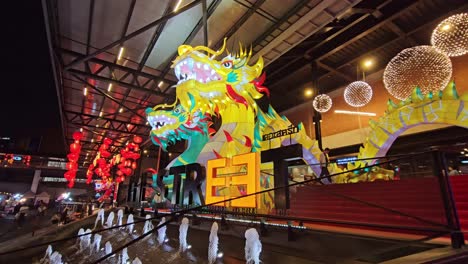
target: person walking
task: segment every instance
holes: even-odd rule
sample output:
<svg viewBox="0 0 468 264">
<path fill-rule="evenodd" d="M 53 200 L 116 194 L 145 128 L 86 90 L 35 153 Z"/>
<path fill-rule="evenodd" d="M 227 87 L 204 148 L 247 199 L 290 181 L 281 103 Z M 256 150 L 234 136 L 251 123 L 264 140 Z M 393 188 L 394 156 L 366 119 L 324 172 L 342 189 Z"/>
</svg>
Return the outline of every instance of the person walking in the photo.
<svg viewBox="0 0 468 264">
<path fill-rule="evenodd" d="M 320 160 L 321 172 L 319 178 L 320 176 L 320 182 L 323 178 L 321 177 L 326 177 L 329 183 L 331 184 L 332 182 L 331 177 L 328 175 L 330 174 L 328 170 L 329 159 L 328 154 L 330 151 L 330 149 L 329 148 L 325 148 L 321 154 L 320 156 Z"/>
</svg>

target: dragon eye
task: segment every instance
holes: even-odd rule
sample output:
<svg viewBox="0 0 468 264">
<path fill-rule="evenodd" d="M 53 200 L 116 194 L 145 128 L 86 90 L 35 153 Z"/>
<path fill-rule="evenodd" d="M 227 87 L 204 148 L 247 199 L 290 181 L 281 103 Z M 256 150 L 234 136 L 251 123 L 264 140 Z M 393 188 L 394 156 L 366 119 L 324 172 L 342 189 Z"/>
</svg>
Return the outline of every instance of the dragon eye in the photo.
<svg viewBox="0 0 468 264">
<path fill-rule="evenodd" d="M 222 63 L 225 68 L 232 68 L 232 61 L 227 61 Z"/>
<path fill-rule="evenodd" d="M 175 108 L 174 111 L 174 113 L 178 114 L 179 112 L 180 114 L 180 109 L 179 108 Z"/>
</svg>

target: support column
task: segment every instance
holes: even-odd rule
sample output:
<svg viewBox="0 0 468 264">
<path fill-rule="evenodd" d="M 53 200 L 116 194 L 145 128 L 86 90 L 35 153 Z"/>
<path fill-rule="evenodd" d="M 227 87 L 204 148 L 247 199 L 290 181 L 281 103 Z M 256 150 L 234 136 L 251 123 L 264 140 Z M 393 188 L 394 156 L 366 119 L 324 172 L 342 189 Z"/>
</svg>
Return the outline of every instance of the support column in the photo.
<svg viewBox="0 0 468 264">
<path fill-rule="evenodd" d="M 315 111 L 314 112 L 314 117 L 313 117 L 315 129 L 315 138 L 318 142 L 319 149 L 322 150 L 322 143 L 321 126 L 321 115 L 319 112 Z"/>
<path fill-rule="evenodd" d="M 33 180 L 31 186 L 31 191 L 36 194 L 37 192 L 38 187 L 41 177 L 40 178 L 41 174 L 41 170 L 36 170 L 35 169 L 34 174 Z"/>
</svg>

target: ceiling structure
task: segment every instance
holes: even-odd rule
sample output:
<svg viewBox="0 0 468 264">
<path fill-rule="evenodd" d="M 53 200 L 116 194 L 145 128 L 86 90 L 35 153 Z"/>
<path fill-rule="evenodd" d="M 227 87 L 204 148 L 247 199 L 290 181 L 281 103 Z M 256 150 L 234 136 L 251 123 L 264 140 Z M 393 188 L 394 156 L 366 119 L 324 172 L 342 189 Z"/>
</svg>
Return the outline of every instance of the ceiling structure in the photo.
<svg viewBox="0 0 468 264">
<path fill-rule="evenodd" d="M 356 80 L 356 66 L 366 57 L 375 57 L 376 65 L 371 72 L 381 70 L 391 58 L 404 48 L 429 43 L 430 32 L 435 25 L 450 14 L 466 11 L 468 6 L 464 0 L 421 0 L 417 1 L 389 0 L 169 0 L 42 0 L 61 113 L 62 125 L 67 145 L 72 142 L 72 133 L 82 128 L 84 135 L 82 161 L 90 162 L 104 137 L 112 138 L 114 142 L 111 150 L 117 150 L 125 145 L 135 134 L 146 139 L 151 129 L 145 119 L 145 109 L 164 102 L 171 102 L 175 97 L 174 83 L 178 82 L 170 67 L 180 44 L 207 45 L 215 50 L 221 47 L 222 41 L 226 37 L 229 50 L 236 50 L 237 42 L 253 46 L 253 62 L 261 55 L 265 61 L 268 87 L 271 89 L 271 103 L 279 112 L 311 99 L 303 98 L 303 88 L 313 83 L 323 92 L 330 92 L 351 81 Z"/>
</svg>

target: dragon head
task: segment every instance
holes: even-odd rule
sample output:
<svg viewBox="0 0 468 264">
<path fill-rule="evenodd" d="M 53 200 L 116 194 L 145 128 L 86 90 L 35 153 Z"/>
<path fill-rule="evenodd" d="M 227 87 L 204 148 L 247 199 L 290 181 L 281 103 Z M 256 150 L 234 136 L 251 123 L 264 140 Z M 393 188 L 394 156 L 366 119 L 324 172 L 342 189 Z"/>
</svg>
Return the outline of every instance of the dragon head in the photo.
<svg viewBox="0 0 468 264">
<path fill-rule="evenodd" d="M 199 110 L 203 112 L 214 113 L 223 110 L 228 103 L 240 103 L 246 106 L 256 108 L 255 100 L 263 96 L 262 92 L 268 94 L 268 89 L 262 86 L 264 79 L 264 75 L 261 75 L 263 67 L 263 60 L 261 56 L 253 66 L 248 65 L 252 52 L 249 52 L 240 45 L 240 51 L 238 55 L 229 54 L 219 61 L 215 59 L 225 51 L 226 41 L 224 39 L 224 46 L 218 51 L 214 51 L 207 47 L 202 46 L 192 47 L 188 45 L 183 45 L 178 48 L 178 56 L 174 61 L 172 66 L 179 81 L 176 87 L 176 94 L 180 104 L 191 113 Z"/>
<path fill-rule="evenodd" d="M 146 108 L 147 119 L 152 128 L 150 133 L 150 137 L 153 143 L 161 147 L 165 150 L 169 144 L 174 144 L 176 141 L 189 139 L 194 133 L 199 133 L 209 135 L 211 122 L 210 117 L 203 114 L 199 111 L 192 113 L 186 112 L 180 104 L 171 109 L 167 109 L 167 105 L 159 105 L 154 108 Z"/>
</svg>

